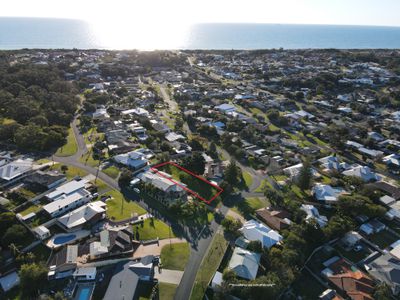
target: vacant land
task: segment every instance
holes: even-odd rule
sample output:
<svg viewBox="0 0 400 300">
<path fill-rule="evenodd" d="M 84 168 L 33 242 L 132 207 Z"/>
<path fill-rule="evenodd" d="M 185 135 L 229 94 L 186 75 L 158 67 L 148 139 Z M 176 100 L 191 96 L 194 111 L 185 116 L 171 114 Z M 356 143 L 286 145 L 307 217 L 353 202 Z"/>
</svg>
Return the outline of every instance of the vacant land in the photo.
<svg viewBox="0 0 400 300">
<path fill-rule="evenodd" d="M 190 248 L 188 243 L 178 243 L 164 246 L 161 251 L 161 259 L 163 268 L 167 269 L 178 270 L 183 271 L 189 258 L 190 254 Z"/>
</svg>

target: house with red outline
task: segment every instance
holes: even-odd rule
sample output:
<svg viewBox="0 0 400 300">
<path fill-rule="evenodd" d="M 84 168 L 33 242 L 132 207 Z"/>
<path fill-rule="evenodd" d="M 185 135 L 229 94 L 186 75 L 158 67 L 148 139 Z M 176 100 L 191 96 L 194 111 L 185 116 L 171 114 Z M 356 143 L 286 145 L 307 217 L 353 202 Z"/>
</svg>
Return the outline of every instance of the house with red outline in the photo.
<svg viewBox="0 0 400 300">
<path fill-rule="evenodd" d="M 183 202 L 187 201 L 187 191 L 183 188 L 186 184 L 180 183 L 178 184 L 171 180 L 172 176 L 168 173 L 159 171 L 155 172 L 154 170 L 150 169 L 148 171 L 140 173 L 136 177 L 140 179 L 144 186 L 145 191 L 153 198 L 159 201 L 163 204 L 167 206 L 171 205 L 179 201 Z"/>
</svg>

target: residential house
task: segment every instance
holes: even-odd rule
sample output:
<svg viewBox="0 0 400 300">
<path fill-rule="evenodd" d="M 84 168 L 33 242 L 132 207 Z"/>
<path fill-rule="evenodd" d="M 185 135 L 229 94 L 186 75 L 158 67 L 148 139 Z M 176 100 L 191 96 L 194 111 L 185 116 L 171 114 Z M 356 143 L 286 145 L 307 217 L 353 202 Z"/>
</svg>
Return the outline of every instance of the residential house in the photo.
<svg viewBox="0 0 400 300">
<path fill-rule="evenodd" d="M 377 181 L 381 180 L 381 176 L 372 171 L 368 166 L 355 165 L 349 169 L 342 172 L 343 175 L 348 176 L 355 176 L 360 178 L 365 182 Z"/>
<path fill-rule="evenodd" d="M 88 202 L 92 199 L 92 195 L 86 188 L 88 181 L 81 179 L 79 180 L 75 179 L 58 187 L 53 191 L 49 193 L 44 196 L 51 202 L 43 207 L 43 210 L 48 213 L 52 217 L 56 217 L 74 209 Z"/>
<path fill-rule="evenodd" d="M 334 170 L 341 171 L 345 170 L 350 167 L 349 166 L 348 164 L 343 162 L 341 163 L 337 157 L 338 156 L 327 156 L 318 160 L 318 161 L 321 165 L 325 171 L 330 171 Z"/>
<path fill-rule="evenodd" d="M 339 259 L 331 264 L 325 269 L 321 273 L 336 289 L 345 294 L 351 299 L 356 300 L 373 300 L 374 287 L 375 285 L 374 281 L 368 276 L 355 267 L 349 264 L 343 259 Z"/>
<path fill-rule="evenodd" d="M 360 231 L 365 234 L 368 235 L 375 233 L 378 233 L 386 229 L 386 225 L 379 221 L 375 219 L 373 220 L 372 220 L 367 223 L 362 224 L 360 227 Z"/>
<path fill-rule="evenodd" d="M 33 160 L 29 158 L 26 159 L 22 158 L 17 159 L 9 161 L 4 164 L 0 166 L 0 186 L 4 187 L 13 184 L 18 181 L 30 174 L 34 166 L 33 164 Z"/>
<path fill-rule="evenodd" d="M 184 188 L 184 184 L 173 180 L 171 175 L 161 171 L 155 172 L 149 170 L 136 175 L 145 185 L 151 186 L 155 188 L 147 189 L 149 194 L 153 197 L 162 203 L 168 206 L 175 202 L 179 200 L 186 201 L 187 197 L 187 194 Z"/>
<path fill-rule="evenodd" d="M 333 203 L 337 201 L 338 201 L 339 196 L 340 196 L 346 193 L 344 189 L 340 188 L 333 188 L 332 186 L 319 183 L 316 183 L 312 189 L 312 193 L 316 200 L 325 202 L 326 203 Z"/>
<path fill-rule="evenodd" d="M 266 248 L 270 248 L 280 242 L 283 238 L 279 233 L 275 231 L 263 224 L 254 220 L 250 220 L 243 224 L 243 226 L 240 231 L 247 240 L 252 241 L 260 241 L 262 246 Z"/>
<path fill-rule="evenodd" d="M 72 275 L 75 280 L 78 281 L 88 281 L 95 280 L 96 278 L 97 270 L 96 272 L 96 267 L 78 267 Z"/>
<path fill-rule="evenodd" d="M 134 250 L 134 245 L 132 241 L 134 235 L 131 226 L 120 228 L 113 228 L 106 230 L 102 230 L 100 233 L 100 240 L 98 241 L 91 242 L 89 246 L 90 250 L 90 259 L 93 260 L 109 256 L 117 255 L 121 253 L 129 252 Z"/>
<path fill-rule="evenodd" d="M 291 223 L 290 217 L 291 219 L 291 217 L 290 213 L 284 210 L 280 210 L 269 208 L 263 208 L 256 211 L 256 216 L 262 221 L 270 227 L 278 231 L 280 231 L 289 227 Z"/>
<path fill-rule="evenodd" d="M 33 189 L 38 190 L 44 191 L 52 189 L 58 186 L 67 180 L 65 175 L 58 172 L 48 171 L 40 171 L 40 170 L 26 177 L 24 181 L 25 183 L 30 185 Z"/>
<path fill-rule="evenodd" d="M 67 231 L 72 231 L 80 229 L 87 224 L 94 224 L 100 220 L 105 218 L 106 204 L 102 201 L 95 201 L 82 206 L 62 216 L 57 219 L 58 223 Z"/>
<path fill-rule="evenodd" d="M 309 220 L 314 220 L 318 223 L 321 228 L 327 225 L 328 220 L 326 216 L 320 215 L 318 210 L 314 205 L 302 204 L 300 208 L 302 210 L 306 213 L 306 219 L 307 223 Z"/>
<path fill-rule="evenodd" d="M 259 266 L 261 255 L 238 247 L 236 247 L 233 252 L 231 259 L 228 265 L 228 269 L 234 271 L 237 276 L 241 278 L 249 280 L 253 280 L 256 278 Z"/>
<path fill-rule="evenodd" d="M 389 253 L 385 253 L 374 260 L 368 264 L 368 271 L 374 278 L 383 283 L 385 283 L 391 288 L 392 292 L 395 296 L 398 296 L 400 292 L 400 260 L 396 258 Z"/>
<path fill-rule="evenodd" d="M 234 105 L 230 104 L 227 104 L 225 103 L 218 106 L 215 106 L 214 108 L 219 111 L 226 114 L 231 113 L 236 111 L 236 107 Z"/>
<path fill-rule="evenodd" d="M 109 283 L 105 294 L 103 300 L 133 300 L 138 298 L 137 292 L 140 281 L 147 281 L 152 280 L 153 268 L 153 264 L 148 262 L 154 258 L 152 256 L 148 257 L 144 257 L 140 262 L 136 263 L 129 261 L 120 262 L 116 264 L 113 275 Z"/>
<path fill-rule="evenodd" d="M 214 162 L 214 159 L 204 153 L 202 153 L 202 155 L 205 161 L 205 171 L 203 175 L 208 178 L 222 177 L 222 168 L 220 163 L 218 162 Z"/>
<path fill-rule="evenodd" d="M 119 164 L 126 166 L 134 170 L 139 170 L 143 168 L 148 165 L 148 161 L 145 154 L 144 154 L 140 151 L 137 150 L 126 153 L 113 156 L 113 160 Z"/>
</svg>

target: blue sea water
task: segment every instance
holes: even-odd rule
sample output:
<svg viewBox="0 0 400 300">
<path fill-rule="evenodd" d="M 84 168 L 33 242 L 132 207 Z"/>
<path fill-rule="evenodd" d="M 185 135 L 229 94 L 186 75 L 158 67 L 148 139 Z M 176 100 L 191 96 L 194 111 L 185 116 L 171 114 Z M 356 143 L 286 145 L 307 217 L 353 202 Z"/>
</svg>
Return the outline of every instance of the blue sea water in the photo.
<svg viewBox="0 0 400 300">
<path fill-rule="evenodd" d="M 75 48 L 88 49 L 92 48 L 111 49 L 200 49 L 261 49 L 282 48 L 287 49 L 310 48 L 333 48 L 346 49 L 387 48 L 391 49 L 400 48 L 400 27 L 347 26 L 327 25 L 291 25 L 269 24 L 200 24 L 188 26 L 184 31 L 179 31 L 180 36 L 175 40 L 173 45 L 166 43 L 165 31 L 151 32 L 147 40 L 153 43 L 146 45 L 146 39 L 138 39 L 139 35 L 143 36 L 143 32 L 139 32 L 137 28 L 123 28 L 123 35 L 118 28 L 113 29 L 112 34 L 118 37 L 119 32 L 124 42 L 122 47 L 112 39 L 105 39 L 102 35 L 102 31 L 87 22 L 79 20 L 61 19 L 27 18 L 10 18 L 0 17 L 0 49 L 43 48 Z M 167 33 L 176 38 L 177 33 L 172 30 Z M 143 31 L 146 27 L 138 29 Z"/>
</svg>

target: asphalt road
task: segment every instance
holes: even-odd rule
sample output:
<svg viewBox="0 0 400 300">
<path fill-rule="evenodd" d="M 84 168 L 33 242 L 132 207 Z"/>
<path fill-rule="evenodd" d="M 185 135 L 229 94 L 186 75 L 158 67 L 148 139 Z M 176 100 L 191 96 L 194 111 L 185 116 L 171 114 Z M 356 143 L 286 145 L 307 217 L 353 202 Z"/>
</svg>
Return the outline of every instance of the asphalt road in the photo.
<svg viewBox="0 0 400 300">
<path fill-rule="evenodd" d="M 194 228 L 192 228 L 183 225 L 184 235 L 191 245 L 191 253 L 182 278 L 181 282 L 176 291 L 175 299 L 179 300 L 184 299 L 189 299 L 198 269 L 216 232 L 217 232 L 220 226 L 213 220 L 209 226 L 206 226 L 197 232 Z M 86 165 L 78 160 L 88 151 L 84 138 L 80 133 L 77 127 L 76 117 L 71 125 L 75 136 L 79 150 L 74 155 L 67 157 L 62 157 L 54 156 L 53 158 L 55 162 L 73 166 L 82 169 L 88 173 L 94 175 L 98 174 L 98 177 L 113 189 L 120 190 L 120 188 L 117 181 L 109 176 L 93 167 Z M 148 205 L 139 199 L 137 195 L 132 194 L 130 198 L 135 198 L 134 200 L 139 200 L 137 203 L 147 210 L 151 210 Z M 179 224 L 171 220 L 167 220 L 162 216 L 158 216 L 160 217 L 171 226 L 182 226 Z M 225 215 L 228 211 L 228 207 L 222 206 L 219 211 Z"/>
</svg>

